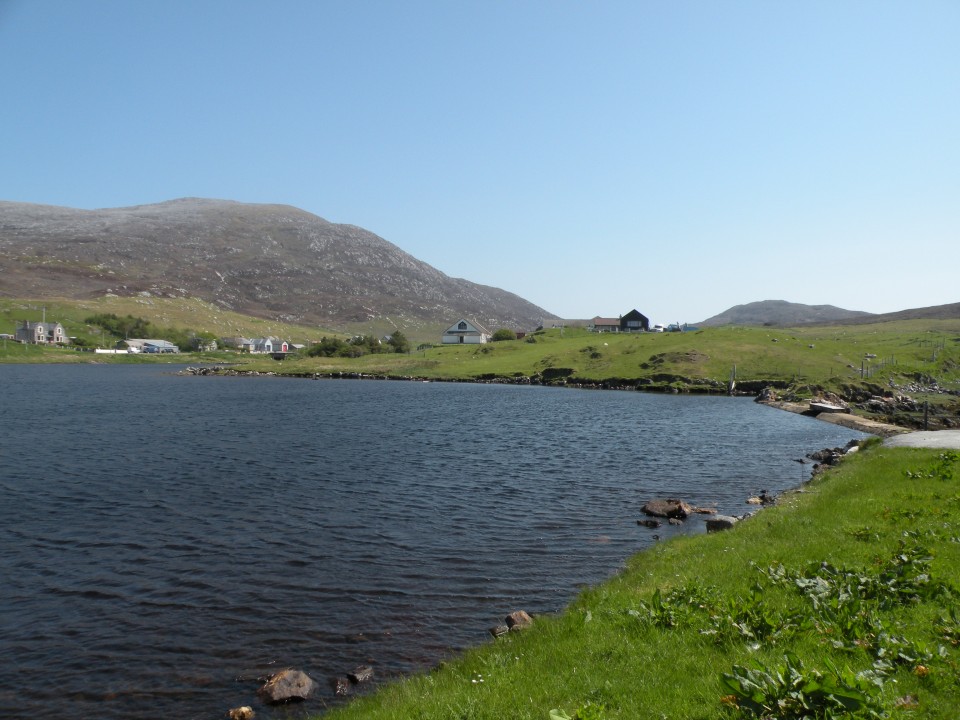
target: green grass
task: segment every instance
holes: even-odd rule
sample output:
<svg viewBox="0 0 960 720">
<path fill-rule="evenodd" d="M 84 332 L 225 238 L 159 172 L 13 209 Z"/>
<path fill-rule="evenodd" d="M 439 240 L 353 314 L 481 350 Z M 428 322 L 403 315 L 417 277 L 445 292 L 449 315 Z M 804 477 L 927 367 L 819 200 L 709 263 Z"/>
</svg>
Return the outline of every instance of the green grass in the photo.
<svg viewBox="0 0 960 720">
<path fill-rule="evenodd" d="M 725 386 L 735 366 L 738 381 L 794 380 L 812 383 L 849 383 L 861 379 L 861 366 L 878 382 L 895 375 L 918 374 L 934 376 L 956 383 L 960 376 L 960 321 L 916 322 L 912 324 L 834 328 L 775 330 L 764 328 L 717 328 L 688 333 L 596 334 L 577 329 L 552 330 L 536 334 L 534 343 L 526 339 L 476 345 L 436 347 L 402 356 L 378 355 L 352 360 L 322 358 L 307 360 L 284 371 L 298 372 L 307 369 L 417 375 L 462 379 L 537 375 L 548 369 L 570 369 L 572 378 L 588 383 L 617 379 L 628 381 L 677 378 L 689 384 Z M 868 353 L 878 357 L 866 359 Z"/>
<path fill-rule="evenodd" d="M 872 679 L 859 681 L 874 708 L 893 717 L 954 719 L 960 690 L 960 626 L 946 614 L 960 599 L 960 461 L 949 464 L 947 477 L 923 477 L 938 465 L 939 452 L 875 447 L 845 460 L 842 466 L 728 532 L 680 538 L 634 556 L 620 575 L 581 594 L 561 616 L 537 618 L 532 629 L 490 642 L 433 671 L 399 681 L 323 716 L 328 720 L 377 719 L 547 719 L 553 709 L 556 717 L 709 719 L 755 717 L 724 683 L 724 677 L 785 667 L 789 655 L 797 660 L 807 681 L 819 670 L 828 685 L 834 667 L 852 683 L 860 672 Z M 904 572 L 883 586 L 903 591 L 863 602 L 857 613 L 840 603 L 840 611 L 818 610 L 796 583 L 801 574 L 828 575 L 823 563 L 845 570 L 866 588 L 892 566 Z M 918 567 L 929 573 L 929 582 L 915 579 L 907 570 Z M 824 607 L 837 600 L 828 593 Z M 816 695 L 808 686 L 805 700 Z"/>
</svg>

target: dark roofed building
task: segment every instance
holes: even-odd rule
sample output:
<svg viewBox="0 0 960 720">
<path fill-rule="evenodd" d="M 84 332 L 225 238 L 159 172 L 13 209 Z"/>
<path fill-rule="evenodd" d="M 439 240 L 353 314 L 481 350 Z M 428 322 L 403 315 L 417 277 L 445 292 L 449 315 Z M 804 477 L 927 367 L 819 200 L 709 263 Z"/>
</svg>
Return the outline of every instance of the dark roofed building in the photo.
<svg viewBox="0 0 960 720">
<path fill-rule="evenodd" d="M 649 319 L 634 308 L 628 313 L 620 317 L 620 331 L 625 332 L 631 332 L 650 331 Z"/>
</svg>

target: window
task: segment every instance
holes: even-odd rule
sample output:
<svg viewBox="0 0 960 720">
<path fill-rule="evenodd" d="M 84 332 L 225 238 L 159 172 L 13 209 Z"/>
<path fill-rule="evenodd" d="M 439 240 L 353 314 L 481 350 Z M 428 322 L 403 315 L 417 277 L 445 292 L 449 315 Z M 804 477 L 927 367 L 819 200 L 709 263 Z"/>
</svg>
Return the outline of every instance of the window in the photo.
<svg viewBox="0 0 960 720">
<path fill-rule="evenodd" d="M 458 330 L 464 331 L 467 330 L 467 325 L 465 322 L 461 321 L 458 325 Z"/>
</svg>

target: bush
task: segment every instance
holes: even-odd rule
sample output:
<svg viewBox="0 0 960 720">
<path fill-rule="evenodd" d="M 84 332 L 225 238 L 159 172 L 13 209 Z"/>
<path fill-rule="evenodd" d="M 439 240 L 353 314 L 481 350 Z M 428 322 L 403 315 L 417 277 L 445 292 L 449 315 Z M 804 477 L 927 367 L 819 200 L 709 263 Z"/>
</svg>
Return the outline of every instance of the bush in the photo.
<svg viewBox="0 0 960 720">
<path fill-rule="evenodd" d="M 494 332 L 491 338 L 493 342 L 508 340 L 516 340 L 516 334 L 514 331 L 507 328 L 500 328 Z"/>
<path fill-rule="evenodd" d="M 345 357 L 350 356 L 351 346 L 341 339 L 323 337 L 320 342 L 311 346 L 305 351 L 307 356 L 312 357 Z"/>
</svg>

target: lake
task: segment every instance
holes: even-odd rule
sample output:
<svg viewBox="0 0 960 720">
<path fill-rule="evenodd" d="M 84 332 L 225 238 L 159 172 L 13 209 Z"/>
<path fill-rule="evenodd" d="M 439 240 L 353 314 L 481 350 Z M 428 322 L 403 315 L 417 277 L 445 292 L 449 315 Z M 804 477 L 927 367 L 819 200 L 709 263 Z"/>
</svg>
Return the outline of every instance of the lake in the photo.
<svg viewBox="0 0 960 720">
<path fill-rule="evenodd" d="M 296 717 L 336 702 L 330 681 L 368 663 L 381 681 L 429 667 L 461 648 L 491 641 L 487 630 L 517 608 L 535 614 L 561 611 L 582 588 L 615 574 L 628 556 L 678 532 L 703 532 L 702 518 L 653 530 L 636 525 L 642 503 L 655 497 L 677 497 L 730 514 L 744 514 L 748 495 L 794 487 L 809 476 L 810 466 L 795 462 L 811 451 L 844 444 L 861 433 L 756 404 L 749 399 L 476 384 L 177 376 L 178 366 L 0 365 L 0 490 L 3 494 L 0 549 L 0 717 L 217 718 L 238 705 L 253 705 L 260 719 Z M 260 678 L 286 667 L 300 667 L 319 683 L 319 696 L 296 708 L 275 710 L 256 703 Z"/>
</svg>

